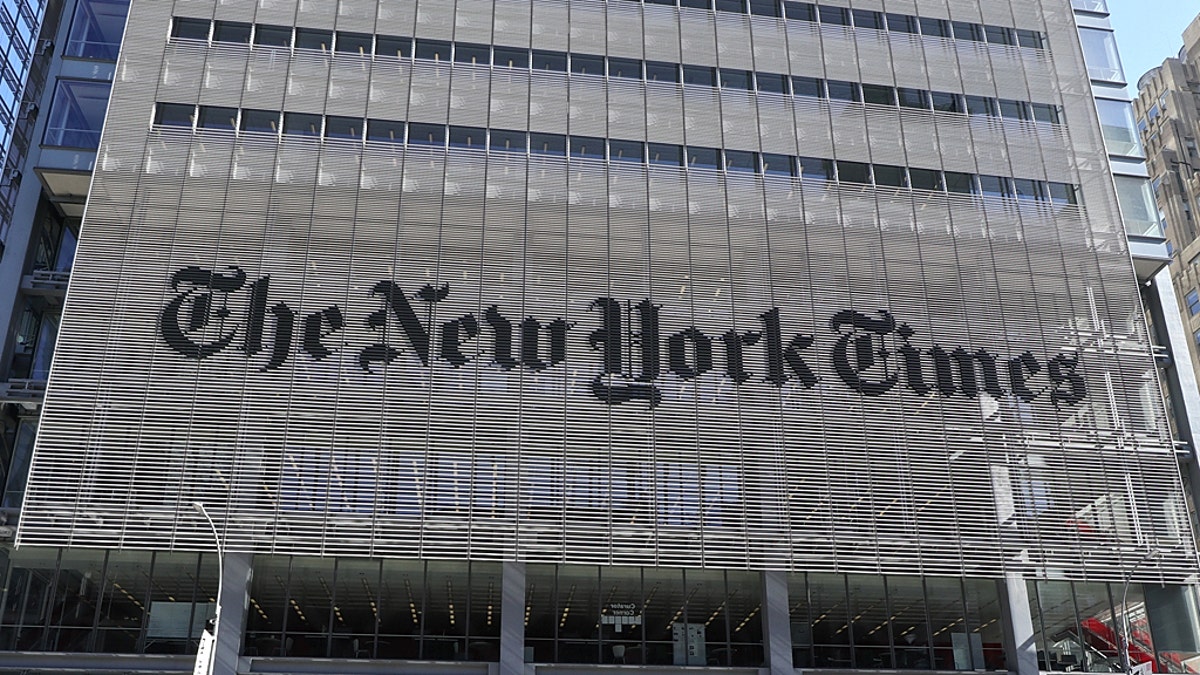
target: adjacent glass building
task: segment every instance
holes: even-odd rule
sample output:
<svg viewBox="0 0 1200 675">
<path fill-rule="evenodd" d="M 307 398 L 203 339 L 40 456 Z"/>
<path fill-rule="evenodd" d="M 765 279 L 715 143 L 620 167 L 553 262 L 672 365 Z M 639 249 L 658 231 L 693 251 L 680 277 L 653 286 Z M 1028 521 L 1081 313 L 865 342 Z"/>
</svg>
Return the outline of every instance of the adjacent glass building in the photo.
<svg viewBox="0 0 1200 675">
<path fill-rule="evenodd" d="M 1153 309 L 1166 254 L 1135 137 L 1120 135 L 1129 113 L 1102 3 L 1058 0 L 797 2 L 774 0 L 133 0 L 129 5 L 79 0 L 59 34 L 67 48 L 46 91 L 37 176 L 21 200 L 46 242 L 29 248 L 65 278 L 33 274 L 23 296 L 58 299 L 69 269 L 65 307 L 28 320 L 52 352 L 30 350 L 21 444 L 13 443 L 7 494 L 17 531 L 0 604 L 0 670 L 186 673 L 206 622 L 220 606 L 213 672 L 678 672 L 679 667 L 789 675 L 797 670 L 1193 672 L 1200 660 L 1200 603 L 1191 495 L 1179 461 L 1189 451 L 1186 395 L 1164 403 L 1155 346 L 1170 328 Z"/>
</svg>

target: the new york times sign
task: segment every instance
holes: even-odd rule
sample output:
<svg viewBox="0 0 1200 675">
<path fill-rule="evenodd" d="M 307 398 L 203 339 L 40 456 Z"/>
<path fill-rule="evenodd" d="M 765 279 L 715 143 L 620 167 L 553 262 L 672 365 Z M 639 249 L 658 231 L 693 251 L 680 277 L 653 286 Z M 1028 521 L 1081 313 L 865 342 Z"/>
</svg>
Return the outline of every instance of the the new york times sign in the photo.
<svg viewBox="0 0 1200 675">
<path fill-rule="evenodd" d="M 480 312 L 433 322 L 421 319 L 454 291 L 447 285 L 407 289 L 388 279 L 373 284 L 370 293 L 378 307 L 364 316 L 348 316 L 337 304 L 303 312 L 272 294 L 269 275 L 250 281 L 245 271 L 234 266 L 220 271 L 187 266 L 171 275 L 169 284 L 175 293 L 160 313 L 160 335 L 169 347 L 187 358 L 206 359 L 227 351 L 264 359 L 263 372 L 279 369 L 292 358 L 327 360 L 339 349 L 348 349 L 361 370 L 373 374 L 400 358 L 416 359 L 427 368 L 438 359 L 456 368 L 482 358 L 500 370 L 545 371 L 565 365 L 571 341 L 581 342 L 595 359 L 589 390 L 598 401 L 611 405 L 637 403 L 655 406 L 661 402 L 663 378 L 724 377 L 738 385 L 754 383 L 810 389 L 826 379 L 873 398 L 906 389 L 921 395 L 975 398 L 982 394 L 1069 407 L 1088 396 L 1077 353 L 1060 353 L 1041 358 L 1033 353 L 995 354 L 968 346 L 925 343 L 914 329 L 884 309 L 865 311 L 847 308 L 829 317 L 825 329 L 811 334 L 790 332 L 787 317 L 777 308 L 763 308 L 753 319 L 754 330 L 728 330 L 717 335 L 671 324 L 670 308 L 644 299 L 593 298 L 587 308 L 589 320 L 572 322 L 560 317 L 518 317 L 494 304 Z M 358 322 L 375 340 L 346 346 L 338 334 Z M 230 310 L 230 300 L 237 294 L 244 310 Z M 816 353 L 820 341 L 829 341 L 826 358 Z"/>
</svg>

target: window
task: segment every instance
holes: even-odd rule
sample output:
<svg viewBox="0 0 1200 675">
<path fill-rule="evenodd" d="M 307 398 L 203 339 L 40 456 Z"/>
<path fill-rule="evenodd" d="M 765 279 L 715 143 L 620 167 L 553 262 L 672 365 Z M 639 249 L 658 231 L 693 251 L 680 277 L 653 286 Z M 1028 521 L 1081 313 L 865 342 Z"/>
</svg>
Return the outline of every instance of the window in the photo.
<svg viewBox="0 0 1200 675">
<path fill-rule="evenodd" d="M 1144 178 L 1120 175 L 1115 175 L 1114 179 L 1121 215 L 1128 234 L 1146 236 L 1162 236 L 1162 227 L 1159 221 L 1157 205 L 1154 200 L 1150 181 Z"/>
<path fill-rule="evenodd" d="M 1044 47 L 1044 40 L 1042 34 L 1035 31 L 1019 29 L 1015 31 L 1018 45 L 1022 47 L 1041 49 Z"/>
<path fill-rule="evenodd" d="M 370 119 L 367 123 L 367 138 L 372 141 L 391 142 L 403 142 L 405 137 L 405 130 L 403 122 Z"/>
<path fill-rule="evenodd" d="M 1124 77 L 1113 33 L 1105 30 L 1081 27 L 1079 31 L 1090 78 L 1108 81 L 1123 82 Z"/>
<path fill-rule="evenodd" d="M 682 65 L 683 79 L 683 83 L 688 84 L 699 85 L 712 87 L 716 85 L 716 72 L 714 68 L 701 66 Z"/>
<path fill-rule="evenodd" d="M 250 44 L 251 25 L 247 23 L 237 22 L 215 21 L 213 31 L 213 41 L 217 42 L 241 44 Z"/>
<path fill-rule="evenodd" d="M 348 53 L 368 56 L 372 54 L 373 48 L 373 35 L 369 34 L 345 32 L 339 31 L 336 35 L 336 51 L 342 53 Z"/>
<path fill-rule="evenodd" d="M 756 172 L 759 170 L 757 153 L 744 151 L 725 150 L 725 167 L 727 171 L 736 172 Z"/>
<path fill-rule="evenodd" d="M 495 47 L 493 51 L 493 57 L 495 65 L 504 67 L 524 69 L 529 67 L 529 54 L 528 50 L 524 49 L 505 47 Z"/>
<path fill-rule="evenodd" d="M 762 92 L 767 92 L 781 94 L 788 94 L 787 79 L 786 75 L 760 73 L 756 75 L 757 85 L 757 89 Z"/>
<path fill-rule="evenodd" d="M 792 156 L 766 153 L 762 154 L 763 172 L 766 174 L 771 175 L 796 176 L 795 160 Z"/>
<path fill-rule="evenodd" d="M 650 81 L 679 82 L 679 68 L 677 64 L 651 61 L 645 62 L 646 79 Z"/>
<path fill-rule="evenodd" d="M 932 92 L 932 101 L 933 109 L 937 111 L 946 112 L 962 113 L 965 112 L 963 97 L 957 94 L 940 92 Z"/>
<path fill-rule="evenodd" d="M 98 148 L 111 86 L 109 82 L 76 80 L 58 80 L 43 140 L 46 145 L 87 149 Z"/>
<path fill-rule="evenodd" d="M 838 180 L 846 183 L 871 184 L 870 164 L 846 161 L 837 161 L 836 164 Z"/>
<path fill-rule="evenodd" d="M 948 192 L 960 194 L 971 194 L 976 193 L 974 175 L 967 173 L 946 171 L 944 174 L 945 185 Z"/>
<path fill-rule="evenodd" d="M 532 69 L 537 70 L 567 72 L 567 54 L 560 52 L 534 50 L 532 58 Z"/>
<path fill-rule="evenodd" d="M 1014 178 L 1013 182 L 1018 200 L 1043 200 L 1044 196 L 1041 188 L 1043 184 L 1039 181 L 1028 179 Z"/>
<path fill-rule="evenodd" d="M 649 163 L 654 164 L 660 164 L 677 166 L 681 166 L 683 162 L 682 147 L 668 144 L 648 143 Z"/>
<path fill-rule="evenodd" d="M 459 126 L 451 126 L 449 132 L 449 145 L 453 147 L 475 149 L 484 149 L 486 137 L 486 132 L 483 128 Z"/>
<path fill-rule="evenodd" d="M 795 20 L 799 20 L 812 22 L 816 22 L 816 9 L 814 5 L 809 3 L 784 1 L 784 10 L 787 18 Z"/>
<path fill-rule="evenodd" d="M 887 165 L 874 165 L 874 181 L 877 186 L 900 187 L 905 187 L 907 183 L 906 178 L 906 173 L 904 167 Z"/>
<path fill-rule="evenodd" d="M 608 73 L 610 77 L 621 78 L 642 79 L 642 66 L 639 60 L 610 57 L 608 60 Z"/>
<path fill-rule="evenodd" d="M 491 130 L 489 147 L 494 151 L 504 151 L 524 153 L 526 150 L 526 134 L 523 132 L 499 130 Z"/>
<path fill-rule="evenodd" d="M 693 168 L 718 169 L 722 168 L 720 152 L 714 148 L 707 148 L 687 147 L 688 167 Z"/>
<path fill-rule="evenodd" d="M 946 38 L 950 37 L 950 27 L 949 22 L 945 20 L 926 17 L 920 17 L 918 21 L 923 35 L 935 37 L 941 37 Z"/>
<path fill-rule="evenodd" d="M 1191 290 L 1185 297 L 1186 305 L 1190 316 L 1195 316 L 1200 313 L 1200 293 L 1196 290 Z"/>
<path fill-rule="evenodd" d="M 376 38 L 375 53 L 378 56 L 384 56 L 400 58 L 406 58 L 412 56 L 412 40 L 408 38 L 396 38 L 384 36 L 380 36 Z"/>
<path fill-rule="evenodd" d="M 880 30 L 884 29 L 884 18 L 883 13 L 875 11 L 856 9 L 852 11 L 853 22 L 856 27 Z"/>
<path fill-rule="evenodd" d="M 560 156 L 565 156 L 566 152 L 566 136 L 558 134 L 536 133 L 530 133 L 530 149 L 532 153 L 539 154 L 546 154 Z"/>
<path fill-rule="evenodd" d="M 996 100 L 988 97 L 967 95 L 965 99 L 968 114 L 980 116 L 998 116 Z"/>
<path fill-rule="evenodd" d="M 956 21 L 952 23 L 952 32 L 955 39 L 962 40 L 982 42 L 984 40 L 983 29 L 981 25 L 965 22 Z"/>
<path fill-rule="evenodd" d="M 909 108 L 930 109 L 929 97 L 929 93 L 924 90 L 909 88 L 900 88 L 897 90 L 900 106 Z"/>
<path fill-rule="evenodd" d="M 999 197 L 1010 197 L 1012 194 L 1012 188 L 1010 179 L 1006 177 L 994 176 L 979 176 L 980 182 L 981 192 L 984 196 Z"/>
<path fill-rule="evenodd" d="M 843 25 L 847 26 L 851 25 L 850 12 L 845 8 L 822 5 L 818 7 L 818 14 L 821 24 Z"/>
<path fill-rule="evenodd" d="M 174 19 L 172 27 L 172 36 L 178 38 L 184 39 L 207 40 L 209 36 L 210 26 L 210 22 L 206 20 L 185 18 L 177 18 Z"/>
<path fill-rule="evenodd" d="M 641 162 L 645 161 L 645 153 L 644 144 L 636 141 L 612 140 L 608 141 L 609 149 L 609 159 L 612 161 L 624 161 Z"/>
<path fill-rule="evenodd" d="M 1193 333 L 1193 337 L 1194 343 L 1198 346 L 1196 347 L 1200 347 L 1200 330 L 1198 330 Z"/>
<path fill-rule="evenodd" d="M 570 156 L 575 157 L 599 159 L 603 159 L 605 155 L 605 144 L 604 139 L 600 138 L 573 136 L 570 139 Z"/>
<path fill-rule="evenodd" d="M 911 187 L 915 189 L 929 190 L 938 191 L 942 189 L 942 183 L 940 171 L 935 170 L 911 168 L 909 171 Z"/>
<path fill-rule="evenodd" d="M 1047 104 L 1031 103 L 1033 118 L 1036 121 L 1054 124 L 1058 124 L 1060 121 L 1059 112 L 1057 106 Z"/>
<path fill-rule="evenodd" d="M 158 103 L 156 109 L 154 123 L 163 126 L 186 127 L 191 127 L 194 113 L 194 106 L 189 104 Z"/>
<path fill-rule="evenodd" d="M 89 59 L 115 61 L 119 50 L 130 0 L 80 0 L 75 9 L 65 52 L 66 56 Z M 194 39 L 207 39 L 207 22 L 199 22 L 205 25 L 199 30 L 204 34 Z M 178 29 L 178 21 L 196 21 L 184 19 L 176 20 Z M 194 37 L 180 35 L 174 34 L 178 37 Z"/>
<path fill-rule="evenodd" d="M 202 129 L 209 129 L 231 131 L 236 130 L 238 110 L 234 108 L 207 106 L 200 106 L 197 126 Z"/>
<path fill-rule="evenodd" d="M 798 158 L 802 178 L 809 178 L 828 181 L 832 181 L 834 177 L 833 161 L 828 159 L 805 157 Z"/>
<path fill-rule="evenodd" d="M 999 104 L 1000 116 L 1007 119 L 1012 119 L 1025 120 L 1029 119 L 1029 112 L 1026 103 L 1020 101 L 1000 99 Z"/>
<path fill-rule="evenodd" d="M 418 123 L 411 123 L 408 127 L 408 144 L 441 146 L 445 144 L 446 132 L 445 127 L 441 125 Z"/>
<path fill-rule="evenodd" d="M 256 132 L 277 133 L 278 129 L 279 113 L 274 111 L 256 110 L 244 109 L 241 114 L 241 131 L 248 132 Z"/>
<path fill-rule="evenodd" d="M 1006 45 L 1016 45 L 1016 39 L 1014 30 L 1010 28 L 997 26 L 984 26 L 984 33 L 988 43 Z"/>
<path fill-rule="evenodd" d="M 820 98 L 824 96 L 824 89 L 822 80 L 815 78 L 797 76 L 793 76 L 792 81 L 793 92 L 797 96 L 803 96 L 807 97 Z"/>
<path fill-rule="evenodd" d="M 828 97 L 832 100 L 838 100 L 858 102 L 862 102 L 862 95 L 858 83 L 833 80 L 828 80 L 827 85 Z"/>
<path fill-rule="evenodd" d="M 314 49 L 324 51 L 328 51 L 332 42 L 332 34 L 330 31 L 311 29 L 297 28 L 295 34 L 295 44 L 296 48 L 307 49 Z"/>
<path fill-rule="evenodd" d="M 1070 205 L 1078 205 L 1078 192 L 1076 186 L 1067 184 L 1052 182 L 1048 184 L 1050 199 L 1052 203 Z"/>
<path fill-rule="evenodd" d="M 887 13 L 886 16 L 886 22 L 888 31 L 915 34 L 919 33 L 919 26 L 916 17 L 907 15 Z"/>
<path fill-rule="evenodd" d="M 363 138 L 363 123 L 362 119 L 358 118 L 334 116 L 328 116 L 325 121 L 325 137 L 335 139 L 360 140 Z"/>
<path fill-rule="evenodd" d="M 596 56 L 570 55 L 570 72 L 577 74 L 590 75 L 604 75 L 604 61 L 603 57 Z"/>
<path fill-rule="evenodd" d="M 1130 102 L 1126 101 L 1103 99 L 1095 99 L 1105 143 L 1109 153 L 1123 155 L 1141 156 L 1142 152 L 1141 146 L 1134 118 L 1133 107 Z"/>
<path fill-rule="evenodd" d="M 865 103 L 894 106 L 895 104 L 895 90 L 890 87 L 878 85 L 862 84 L 862 98 Z"/>
<path fill-rule="evenodd" d="M 720 84 L 722 88 L 749 90 L 753 89 L 753 73 L 749 71 L 725 69 L 719 69 Z"/>
<path fill-rule="evenodd" d="M 254 33 L 254 45 L 273 47 L 291 47 L 292 30 L 288 28 L 258 24 L 255 28 Z"/>
<path fill-rule="evenodd" d="M 322 131 L 322 120 L 321 116 L 316 114 L 294 113 L 285 113 L 284 118 L 284 133 L 290 135 L 308 136 L 312 137 L 321 135 Z"/>
<path fill-rule="evenodd" d="M 449 61 L 451 57 L 451 43 L 438 40 L 418 39 L 415 42 L 414 54 L 416 58 L 439 61 Z M 297 46 L 300 46 L 299 28 L 297 31 Z"/>
<path fill-rule="evenodd" d="M 454 61 L 460 63 L 482 65 L 489 65 L 491 60 L 490 47 L 483 45 L 476 45 L 457 43 L 454 49 Z"/>
<path fill-rule="evenodd" d="M 778 17 L 782 14 L 779 0 L 749 0 L 749 6 L 750 14 L 762 16 Z"/>
</svg>

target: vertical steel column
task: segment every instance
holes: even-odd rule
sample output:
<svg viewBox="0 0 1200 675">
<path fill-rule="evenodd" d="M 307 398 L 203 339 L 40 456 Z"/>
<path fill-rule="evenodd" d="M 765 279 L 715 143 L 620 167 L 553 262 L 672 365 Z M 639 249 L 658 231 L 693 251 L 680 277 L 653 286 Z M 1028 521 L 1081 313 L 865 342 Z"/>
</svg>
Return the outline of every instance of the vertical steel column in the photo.
<svg viewBox="0 0 1200 675">
<path fill-rule="evenodd" d="M 227 553 L 224 558 L 223 572 L 219 601 L 221 607 L 213 665 L 213 675 L 234 675 L 237 671 L 238 662 L 241 654 L 250 594 L 253 555 L 249 553 Z"/>
<path fill-rule="evenodd" d="M 524 623 L 525 611 L 525 564 L 518 562 L 504 562 L 502 568 L 501 637 L 499 675 L 520 675 L 525 671 L 524 655 L 525 627 Z"/>
<path fill-rule="evenodd" d="M 1026 580 L 1018 574 L 1008 573 L 1004 581 L 996 583 L 1002 585 L 1000 596 L 1008 629 L 1006 633 L 1006 647 L 1009 671 L 1021 675 L 1039 675 L 1037 649 Z"/>
<path fill-rule="evenodd" d="M 780 571 L 767 571 L 762 573 L 762 614 L 765 649 L 768 659 L 769 671 L 771 675 L 794 675 L 789 605 L 788 573 Z"/>
</svg>

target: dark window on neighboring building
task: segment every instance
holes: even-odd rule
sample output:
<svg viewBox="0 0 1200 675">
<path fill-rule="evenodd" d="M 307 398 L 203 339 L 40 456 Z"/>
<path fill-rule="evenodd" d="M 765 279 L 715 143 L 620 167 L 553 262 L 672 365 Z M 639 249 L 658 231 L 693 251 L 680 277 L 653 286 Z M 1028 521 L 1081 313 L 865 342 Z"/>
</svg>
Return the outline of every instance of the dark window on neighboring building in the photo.
<svg viewBox="0 0 1200 675">
<path fill-rule="evenodd" d="M 645 63 L 646 79 L 650 81 L 679 82 L 679 67 L 677 64 L 649 61 Z"/>
<path fill-rule="evenodd" d="M 940 37 L 950 37 L 950 31 L 949 22 L 943 19 L 939 19 L 926 17 L 922 17 L 918 19 L 922 34 L 927 36 Z"/>
<path fill-rule="evenodd" d="M 712 148 L 687 147 L 687 163 L 689 167 L 695 168 L 721 169 L 721 158 L 719 150 Z"/>
<path fill-rule="evenodd" d="M 759 170 L 757 153 L 747 151 L 725 150 L 725 167 L 728 171 L 747 172 L 758 172 Z"/>
<path fill-rule="evenodd" d="M 932 92 L 932 101 L 933 109 L 937 111 L 961 113 L 965 111 L 962 96 L 957 94 L 942 92 Z"/>
<path fill-rule="evenodd" d="M 822 79 L 799 76 L 793 76 L 792 81 L 793 93 L 797 96 L 801 96 L 817 98 L 824 97 L 824 89 Z"/>
<path fill-rule="evenodd" d="M 1193 338 L 1195 343 L 1199 348 L 1200 346 L 1200 330 L 1198 330 L 1193 333 Z"/>
<path fill-rule="evenodd" d="M 720 69 L 719 74 L 721 87 L 734 89 L 749 90 L 753 89 L 753 73 L 749 71 L 726 69 Z"/>
<path fill-rule="evenodd" d="M 570 60 L 570 71 L 575 74 L 594 75 L 604 75 L 604 58 L 597 56 L 571 55 Z"/>
<path fill-rule="evenodd" d="M 1053 203 L 1072 205 L 1078 205 L 1078 194 L 1076 186 L 1070 184 L 1056 183 L 1052 182 L 1048 184 L 1050 199 Z"/>
<path fill-rule="evenodd" d="M 952 23 L 952 32 L 955 39 L 973 41 L 983 41 L 983 31 L 981 25 L 965 22 L 956 21 Z"/>
<path fill-rule="evenodd" d="M 895 105 L 895 90 L 891 87 L 879 85 L 862 84 L 862 99 L 866 103 L 885 105 Z"/>
<path fill-rule="evenodd" d="M 836 161 L 837 173 L 837 177 L 840 182 L 863 184 L 871 184 L 871 176 L 870 165 L 865 163 L 845 161 Z"/>
<path fill-rule="evenodd" d="M 561 156 L 565 156 L 566 152 L 566 136 L 558 134 L 536 133 L 530 133 L 530 149 L 532 153 L 539 154 L 547 154 Z"/>
<path fill-rule="evenodd" d="M 919 33 L 919 28 L 917 18 L 913 16 L 889 13 L 886 16 L 887 29 L 893 32 L 900 32 L 914 34 Z"/>
<path fill-rule="evenodd" d="M 645 161 L 645 153 L 644 144 L 636 141 L 616 140 L 609 140 L 609 159 L 613 161 L 624 161 L 641 162 Z"/>
<path fill-rule="evenodd" d="M 375 55 L 402 58 L 409 58 L 412 54 L 412 41 L 408 38 L 404 38 L 383 36 L 379 36 L 376 41 L 375 50 Z"/>
<path fill-rule="evenodd" d="M 295 35 L 295 47 L 305 49 L 318 49 L 324 51 L 329 50 L 332 40 L 332 35 L 331 31 L 301 28 L 297 28 Z"/>
<path fill-rule="evenodd" d="M 506 130 L 497 130 L 493 129 L 490 134 L 490 140 L 489 147 L 495 151 L 504 151 L 525 153 L 526 149 L 526 134 L 522 132 Z"/>
<path fill-rule="evenodd" d="M 829 99 L 836 100 L 862 102 L 862 94 L 858 83 L 845 81 L 833 80 L 827 80 L 826 85 Z"/>
<path fill-rule="evenodd" d="M 191 127 L 195 110 L 195 106 L 187 104 L 158 103 L 156 107 L 154 124 L 166 126 L 185 127 Z"/>
<path fill-rule="evenodd" d="M 898 88 L 897 93 L 900 106 L 909 108 L 926 109 L 930 109 L 929 97 L 929 93 L 925 90 L 910 88 Z"/>
<path fill-rule="evenodd" d="M 292 39 L 292 29 L 276 26 L 271 26 L 259 24 L 255 26 L 254 37 L 254 44 L 261 46 L 274 47 L 290 47 Z"/>
<path fill-rule="evenodd" d="M 1200 292 L 1193 290 L 1186 294 L 1185 299 L 1188 311 L 1190 316 L 1194 316 L 1200 313 Z"/>
<path fill-rule="evenodd" d="M 328 116 L 325 120 L 325 134 L 326 138 L 360 140 L 363 138 L 363 120 L 360 118 L 336 116 Z"/>
<path fill-rule="evenodd" d="M 852 11 L 853 22 L 856 27 L 880 30 L 884 29 L 884 18 L 883 13 L 875 11 L 857 9 Z"/>
<path fill-rule="evenodd" d="M 906 184 L 906 173 L 904 168 L 899 166 L 883 165 L 874 165 L 874 181 L 876 185 L 894 187 L 904 187 Z"/>
<path fill-rule="evenodd" d="M 987 41 L 993 44 L 1010 45 L 1016 45 L 1016 40 L 1015 33 L 1013 29 L 1007 27 L 995 26 L 984 26 L 984 31 Z"/>
<path fill-rule="evenodd" d="M 451 126 L 449 130 L 449 145 L 452 147 L 481 149 L 485 146 L 486 134 L 486 130 L 482 128 L 462 126 Z"/>
<path fill-rule="evenodd" d="M 441 61 L 448 61 L 451 57 L 451 43 L 438 40 L 420 39 L 416 39 L 414 49 L 416 58 Z"/>
<path fill-rule="evenodd" d="M 454 62 L 481 65 L 489 65 L 491 61 L 490 47 L 483 45 L 478 45 L 459 43 L 455 45 L 454 54 Z"/>
<path fill-rule="evenodd" d="M 780 7 L 780 0 L 749 0 L 749 6 L 750 14 L 754 15 L 776 17 L 780 17 L 782 13 Z"/>
<path fill-rule="evenodd" d="M 796 176 L 795 158 L 791 156 L 767 153 L 762 154 L 763 173 L 770 175 L 775 175 Z"/>
<path fill-rule="evenodd" d="M 320 136 L 322 131 L 322 117 L 316 114 L 294 113 L 285 113 L 284 118 L 284 133 L 288 135 L 313 136 Z"/>
<path fill-rule="evenodd" d="M 336 33 L 336 52 L 356 54 L 367 56 L 371 55 L 373 50 L 373 36 L 369 34 L 345 32 L 340 31 Z"/>
<path fill-rule="evenodd" d="M 821 23 L 826 24 L 850 26 L 851 22 L 849 10 L 845 8 L 822 5 L 818 7 L 818 15 Z"/>
<path fill-rule="evenodd" d="M 605 143 L 604 139 L 600 138 L 577 136 L 570 137 L 570 156 L 587 158 L 604 159 L 605 155 Z"/>
<path fill-rule="evenodd" d="M 403 142 L 405 139 L 405 126 L 403 122 L 371 119 L 367 121 L 367 138 L 371 141 L 394 142 Z"/>
<path fill-rule="evenodd" d="M 683 164 L 683 154 L 682 149 L 679 145 L 668 144 L 648 143 L 649 163 L 654 164 L 661 164 L 679 166 Z"/>
<path fill-rule="evenodd" d="M 946 171 L 944 174 L 945 186 L 947 191 L 952 193 L 967 194 L 971 194 L 976 193 L 974 175 L 966 173 Z"/>
<path fill-rule="evenodd" d="M 198 128 L 231 131 L 236 130 L 238 112 L 236 108 L 205 106 L 200 106 L 197 124 Z"/>
<path fill-rule="evenodd" d="M 816 21 L 816 9 L 814 5 L 810 3 L 785 1 L 783 4 L 786 17 L 790 19 L 807 21 L 812 22 Z"/>
<path fill-rule="evenodd" d="M 538 50 L 534 50 L 532 57 L 532 66 L 534 70 L 541 70 L 563 72 L 567 72 L 567 54 L 560 52 Z"/>
<path fill-rule="evenodd" d="M 943 186 L 940 172 L 936 170 L 922 169 L 916 169 L 914 168 L 909 170 L 910 180 L 911 187 L 915 189 L 932 190 L 941 190 Z"/>
<path fill-rule="evenodd" d="M 494 48 L 493 60 L 496 66 L 527 69 L 529 65 L 529 51 L 525 49 L 498 46 Z"/>
<path fill-rule="evenodd" d="M 833 161 L 828 159 L 805 157 L 799 157 L 798 161 L 800 168 L 802 178 L 810 178 L 830 181 L 834 179 Z"/>
<path fill-rule="evenodd" d="M 642 65 L 639 60 L 611 57 L 608 60 L 608 73 L 610 77 L 621 78 L 642 79 Z"/>
<path fill-rule="evenodd" d="M 996 100 L 988 97 L 967 95 L 965 99 L 968 114 L 972 115 L 987 116 L 997 116 Z"/>
<path fill-rule="evenodd" d="M 716 86 L 716 72 L 715 68 L 702 66 L 686 65 L 682 65 L 683 79 L 683 83 L 688 84 L 707 86 Z"/>
<path fill-rule="evenodd" d="M 201 40 L 208 40 L 210 29 L 210 21 L 206 20 L 176 17 L 173 21 L 172 30 L 172 36 L 177 38 Z"/>
<path fill-rule="evenodd" d="M 408 134 L 407 138 L 409 144 L 433 145 L 438 146 L 444 145 L 446 134 L 445 126 L 441 125 L 418 123 L 410 123 L 408 126 Z"/>
<path fill-rule="evenodd" d="M 981 192 L 984 196 L 1001 197 L 1010 197 L 1012 194 L 1012 188 L 1010 179 L 1006 177 L 983 175 L 979 177 Z"/>
<path fill-rule="evenodd" d="M 247 132 L 257 132 L 278 133 L 279 113 L 275 111 L 257 110 L 243 109 L 240 118 L 241 130 Z"/>
<path fill-rule="evenodd" d="M 787 84 L 788 80 L 787 76 L 779 74 L 757 73 L 756 78 L 758 91 L 782 94 L 788 93 L 788 89 Z"/>
</svg>

